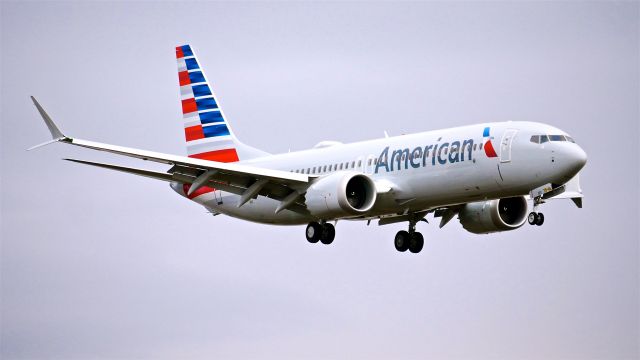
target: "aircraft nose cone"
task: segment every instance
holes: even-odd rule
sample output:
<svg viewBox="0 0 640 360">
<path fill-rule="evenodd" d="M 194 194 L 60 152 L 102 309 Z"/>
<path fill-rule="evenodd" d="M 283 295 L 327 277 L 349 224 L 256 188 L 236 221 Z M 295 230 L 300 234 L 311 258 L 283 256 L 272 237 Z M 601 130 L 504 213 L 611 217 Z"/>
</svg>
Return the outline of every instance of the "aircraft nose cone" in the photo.
<svg viewBox="0 0 640 360">
<path fill-rule="evenodd" d="M 581 147 L 577 146 L 574 148 L 576 148 L 572 155 L 572 160 L 575 165 L 574 166 L 579 169 L 578 170 L 578 171 L 584 167 L 587 161 L 587 154 Z"/>
<path fill-rule="evenodd" d="M 587 155 L 583 149 L 576 144 L 572 144 L 572 146 L 565 147 L 562 151 L 559 152 L 560 158 L 560 162 L 563 175 L 567 176 L 572 177 L 580 171 L 585 165 L 587 161 Z"/>
</svg>

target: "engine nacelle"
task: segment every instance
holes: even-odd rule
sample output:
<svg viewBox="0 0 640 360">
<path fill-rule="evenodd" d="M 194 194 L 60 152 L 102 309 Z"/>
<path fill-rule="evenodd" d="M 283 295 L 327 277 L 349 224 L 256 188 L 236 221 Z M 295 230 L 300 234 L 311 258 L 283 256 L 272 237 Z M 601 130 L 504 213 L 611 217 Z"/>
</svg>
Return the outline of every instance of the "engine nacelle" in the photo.
<svg viewBox="0 0 640 360">
<path fill-rule="evenodd" d="M 307 208 L 314 216 L 326 220 L 349 215 L 358 215 L 367 212 L 373 207 L 377 196 L 375 184 L 369 177 L 363 174 L 354 172 L 339 172 L 317 179 L 308 189 L 305 196 Z"/>
<path fill-rule="evenodd" d="M 481 234 L 512 230 L 519 228 L 525 223 L 527 215 L 527 203 L 525 197 L 514 197 L 466 204 L 459 213 L 459 218 L 462 225 L 466 230 L 472 233 Z"/>
</svg>

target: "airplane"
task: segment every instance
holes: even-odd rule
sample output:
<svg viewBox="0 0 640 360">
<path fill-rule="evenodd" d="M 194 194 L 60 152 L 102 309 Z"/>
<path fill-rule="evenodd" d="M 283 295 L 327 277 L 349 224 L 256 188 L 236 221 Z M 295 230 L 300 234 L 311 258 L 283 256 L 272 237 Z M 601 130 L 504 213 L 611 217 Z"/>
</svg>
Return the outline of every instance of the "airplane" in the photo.
<svg viewBox="0 0 640 360">
<path fill-rule="evenodd" d="M 586 165 L 587 155 L 569 134 L 553 126 L 535 122 L 493 122 L 390 137 L 386 133 L 384 138 L 345 144 L 335 141 L 322 141 L 311 149 L 278 154 L 271 154 L 242 143 L 232 129 L 190 45 L 176 46 L 176 54 L 187 156 L 173 155 L 89 141 L 66 136 L 33 96 L 32 100 L 49 130 L 53 139 L 30 149 L 58 142 L 169 165 L 167 172 L 161 172 L 77 159 L 66 160 L 165 181 L 180 195 L 203 206 L 215 216 L 221 214 L 258 223 L 278 225 L 306 225 L 306 239 L 311 243 L 331 244 L 335 237 L 335 224 L 340 220 L 377 221 L 379 225 L 406 223 L 408 228 L 395 234 L 394 247 L 401 252 L 419 253 L 424 245 L 424 237 L 415 227 L 430 214 L 440 219 L 440 229 L 457 215 L 462 227 L 471 233 L 484 234 L 519 229 L 525 222 L 539 226 L 545 221 L 539 207 L 549 199 L 570 199 L 581 209 L 583 196 L 578 173 Z M 528 214 L 528 200 L 534 205 Z"/>
</svg>

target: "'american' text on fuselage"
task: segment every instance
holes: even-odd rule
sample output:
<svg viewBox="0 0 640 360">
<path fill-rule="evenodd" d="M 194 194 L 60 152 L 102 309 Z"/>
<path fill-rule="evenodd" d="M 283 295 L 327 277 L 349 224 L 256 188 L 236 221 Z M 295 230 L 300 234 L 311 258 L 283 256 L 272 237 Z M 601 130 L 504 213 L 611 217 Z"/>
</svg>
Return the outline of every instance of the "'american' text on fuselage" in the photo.
<svg viewBox="0 0 640 360">
<path fill-rule="evenodd" d="M 422 147 L 417 147 L 411 150 L 409 148 L 392 150 L 390 162 L 389 159 L 389 147 L 387 146 L 381 153 L 378 159 L 375 169 L 376 174 L 382 168 L 387 172 L 400 170 L 403 162 L 405 171 L 410 166 L 413 168 L 426 167 L 429 156 L 431 155 L 431 166 L 438 164 L 443 165 L 448 162 L 453 163 L 465 161 L 465 151 L 468 151 L 468 161 L 473 160 L 473 148 L 474 142 L 472 138 L 462 141 L 445 142 L 441 144 L 429 145 Z M 394 162 L 396 166 L 394 169 Z"/>
</svg>

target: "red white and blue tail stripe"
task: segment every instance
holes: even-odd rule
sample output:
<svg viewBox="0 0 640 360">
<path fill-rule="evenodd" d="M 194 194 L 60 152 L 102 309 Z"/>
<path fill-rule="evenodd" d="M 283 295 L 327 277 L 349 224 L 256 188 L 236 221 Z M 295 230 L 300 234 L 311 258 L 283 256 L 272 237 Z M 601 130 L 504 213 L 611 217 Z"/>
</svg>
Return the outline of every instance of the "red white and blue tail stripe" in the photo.
<svg viewBox="0 0 640 360">
<path fill-rule="evenodd" d="M 227 122 L 207 79 L 198 62 L 190 45 L 176 46 L 176 54 L 185 133 L 188 157 L 223 162 L 234 162 L 239 160 L 237 149 L 238 143 Z"/>
</svg>

